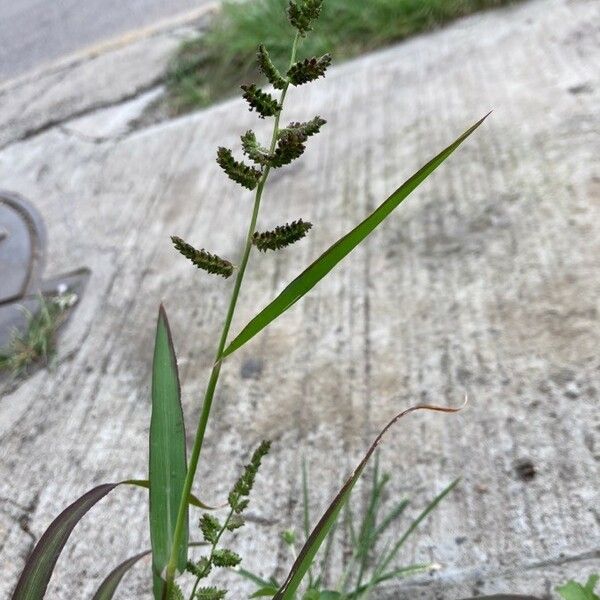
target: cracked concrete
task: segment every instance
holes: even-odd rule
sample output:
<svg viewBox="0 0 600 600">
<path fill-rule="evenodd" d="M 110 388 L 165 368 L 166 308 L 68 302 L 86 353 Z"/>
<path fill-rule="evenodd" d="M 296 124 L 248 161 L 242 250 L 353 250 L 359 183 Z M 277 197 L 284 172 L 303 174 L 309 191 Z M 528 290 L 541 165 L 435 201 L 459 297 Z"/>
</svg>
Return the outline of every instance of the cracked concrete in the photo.
<svg viewBox="0 0 600 600">
<path fill-rule="evenodd" d="M 311 475 L 311 510 L 315 519 L 380 426 L 391 414 L 417 400 L 456 403 L 467 390 L 471 403 L 467 411 L 451 417 L 416 415 L 394 430 L 382 447 L 381 466 L 393 474 L 390 498 L 412 497 L 412 516 L 450 480 L 462 475 L 461 483 L 405 547 L 401 563 L 437 561 L 439 571 L 391 586 L 377 598 L 451 600 L 476 593 L 517 592 L 550 598 L 559 582 L 600 571 L 600 413 L 598 405 L 600 386 L 600 161 L 600 6 L 596 0 L 534 0 L 512 8 L 476 15 L 442 30 L 335 68 L 326 79 L 291 94 L 286 119 L 298 120 L 321 114 L 330 121 L 297 164 L 274 177 L 265 199 L 260 229 L 301 217 L 316 223 L 306 240 L 274 256 L 253 256 L 234 332 L 302 268 L 357 222 L 405 178 L 488 109 L 495 108 L 487 124 L 362 247 L 290 312 L 225 363 L 197 492 L 209 503 L 223 498 L 247 452 L 263 436 L 274 440 L 274 451 L 257 481 L 253 509 L 255 526 L 236 535 L 235 545 L 261 575 L 282 575 L 290 562 L 278 533 L 301 522 L 301 454 L 306 451 Z M 0 496 L 17 504 L 0 510 L 0 597 L 9 595 L 32 540 L 20 526 L 21 509 L 40 497 L 26 524 L 36 540 L 65 505 L 97 483 L 144 475 L 146 468 L 151 347 L 158 302 L 165 301 L 178 353 L 187 423 L 195 422 L 229 285 L 198 273 L 174 252 L 167 237 L 174 233 L 236 261 L 251 200 L 220 173 L 214 161 L 216 145 L 239 146 L 239 134 L 252 126 L 262 138 L 268 128 L 237 100 L 145 129 L 128 129 L 134 109 L 113 95 L 109 108 L 28 135 L 13 117 L 12 138 L 0 153 L 0 182 L 34 201 L 46 219 L 49 235 L 49 274 L 85 264 L 93 270 L 90 283 L 66 334 L 56 370 L 42 371 L 0 399 Z M 57 566 L 48 598 L 89 598 L 109 567 L 148 546 L 144 491 L 122 490 L 109 497 L 81 522 Z M 148 564 L 142 561 L 124 581 L 119 598 L 147 598 Z M 232 598 L 245 597 L 248 588 L 236 580 Z M 40 97 L 58 97 L 57 79 L 50 86 Z M 341 544 L 333 553 L 338 561 L 345 551 Z"/>
<path fill-rule="evenodd" d="M 157 32 L 152 31 L 128 43 L 111 45 L 104 49 L 92 50 L 62 61 L 53 67 L 23 76 L 0 85 L 0 149 L 10 144 L 31 138 L 76 119 L 96 116 L 98 112 L 113 109 L 118 112 L 124 104 L 127 112 L 142 97 L 160 92 L 168 64 L 181 40 L 194 35 L 205 26 L 215 8 L 212 4 L 196 14 L 193 22 Z"/>
</svg>

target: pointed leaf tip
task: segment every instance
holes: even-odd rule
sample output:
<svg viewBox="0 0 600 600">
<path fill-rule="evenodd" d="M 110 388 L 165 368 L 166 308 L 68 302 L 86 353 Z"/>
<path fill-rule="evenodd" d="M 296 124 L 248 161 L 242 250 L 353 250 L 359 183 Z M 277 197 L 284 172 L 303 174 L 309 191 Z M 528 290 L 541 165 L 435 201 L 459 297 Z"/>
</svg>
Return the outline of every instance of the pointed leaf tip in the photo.
<svg viewBox="0 0 600 600">
<path fill-rule="evenodd" d="M 162 573 L 170 558 L 174 535 L 187 469 L 184 419 L 181 404 L 181 391 L 176 358 L 173 341 L 166 312 L 161 305 L 157 322 L 152 373 L 152 411 L 150 427 L 149 462 L 150 502 L 150 532 L 155 580 L 155 595 L 160 593 L 161 584 L 156 573 Z M 178 551 L 178 569 L 183 570 L 187 561 L 188 523 L 186 514 L 182 543 Z"/>
<path fill-rule="evenodd" d="M 230 343 L 221 355 L 221 359 L 233 353 L 292 306 L 306 294 L 391 214 L 402 202 L 406 197 L 422 183 L 481 125 L 488 115 L 486 115 L 468 129 L 452 143 L 411 176 L 378 207 L 357 226 L 336 242 L 297 277 L 269 304 L 250 321 Z"/>
</svg>

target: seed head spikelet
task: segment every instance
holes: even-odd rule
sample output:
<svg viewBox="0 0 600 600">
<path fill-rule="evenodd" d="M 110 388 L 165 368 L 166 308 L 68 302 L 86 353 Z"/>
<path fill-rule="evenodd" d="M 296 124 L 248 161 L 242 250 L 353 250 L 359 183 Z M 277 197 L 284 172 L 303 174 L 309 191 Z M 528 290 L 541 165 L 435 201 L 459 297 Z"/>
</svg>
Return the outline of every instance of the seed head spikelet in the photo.
<svg viewBox="0 0 600 600">
<path fill-rule="evenodd" d="M 268 441 L 263 441 L 255 451 L 252 456 L 250 463 L 246 465 L 242 474 L 235 484 L 228 497 L 228 501 L 231 508 L 238 514 L 244 511 L 248 504 L 248 497 L 252 489 L 256 475 L 260 466 L 262 459 L 269 451 L 271 443 Z"/>
<path fill-rule="evenodd" d="M 250 190 L 256 188 L 262 174 L 260 170 L 235 160 L 230 149 L 223 147 L 219 147 L 217 154 L 217 162 L 230 179 Z"/>
<path fill-rule="evenodd" d="M 297 29 L 301 36 L 305 37 L 307 33 L 312 30 L 312 22 L 319 17 L 323 0 L 290 0 L 288 7 L 288 17 L 291 25 Z"/>
<path fill-rule="evenodd" d="M 186 567 L 186 571 L 195 576 L 196 578 L 201 579 L 207 577 L 212 569 L 211 563 L 208 557 L 202 557 L 195 563 L 191 561 L 188 561 Z"/>
<path fill-rule="evenodd" d="M 176 249 L 196 266 L 210 273 L 216 274 L 227 278 L 232 275 L 234 268 L 231 262 L 221 258 L 202 249 L 198 250 L 177 236 L 172 236 L 171 239 Z"/>
<path fill-rule="evenodd" d="M 209 543 L 215 543 L 217 539 L 219 532 L 221 529 L 221 525 L 217 519 L 211 515 L 205 513 L 201 518 L 199 524 L 201 530 L 203 535 L 204 540 Z"/>
<path fill-rule="evenodd" d="M 250 130 L 241 136 L 242 148 L 245 154 L 254 162 L 263 166 L 270 164 L 271 157 L 267 149 L 263 147 L 259 144 L 253 131 Z"/>
<path fill-rule="evenodd" d="M 289 70 L 287 74 L 291 83 L 296 86 L 310 82 L 325 76 L 325 72 L 332 62 L 332 58 L 328 53 L 319 58 L 315 57 L 311 58 L 307 58 L 294 64 Z"/>
<path fill-rule="evenodd" d="M 261 90 L 254 84 L 242 85 L 241 88 L 244 92 L 243 97 L 248 103 L 250 107 L 250 111 L 256 110 L 260 117 L 263 118 L 277 115 L 281 110 L 281 105 L 268 93 Z"/>
<path fill-rule="evenodd" d="M 306 236 L 307 232 L 312 228 L 311 222 L 305 222 L 301 219 L 290 223 L 276 227 L 274 230 L 262 232 L 263 233 L 255 232 L 252 240 L 254 245 L 261 251 L 265 252 L 268 250 L 276 250 L 292 244 Z"/>
<path fill-rule="evenodd" d="M 170 588 L 168 595 L 168 600 L 184 600 L 184 597 L 180 587 L 175 583 L 174 582 Z"/>
<path fill-rule="evenodd" d="M 240 556 L 236 553 L 230 550 L 226 549 L 218 549 L 213 552 L 213 557 L 212 561 L 215 566 L 220 567 L 234 567 L 238 565 L 242 560 Z"/>
<path fill-rule="evenodd" d="M 270 165 L 275 168 L 278 168 L 288 164 L 302 155 L 306 149 L 305 144 L 307 137 L 304 133 L 298 130 L 287 129 L 283 131 L 279 137 L 275 151 L 270 160 Z"/>
<path fill-rule="evenodd" d="M 266 76 L 268 81 L 272 84 L 275 89 L 283 90 L 287 82 L 286 80 L 273 63 L 265 46 L 261 44 L 258 48 L 257 55 L 257 59 L 258 65 L 262 73 Z"/>
<path fill-rule="evenodd" d="M 213 586 L 211 587 L 204 587 L 197 590 L 194 596 L 194 600 L 222 600 L 227 595 L 227 590 L 220 589 Z"/>
<path fill-rule="evenodd" d="M 307 138 L 320 132 L 321 127 L 326 124 L 326 120 L 317 115 L 316 117 L 306 122 L 291 122 L 286 128 L 281 130 L 279 136 L 280 137 L 285 134 L 285 132 L 292 130 L 302 133 Z"/>
</svg>

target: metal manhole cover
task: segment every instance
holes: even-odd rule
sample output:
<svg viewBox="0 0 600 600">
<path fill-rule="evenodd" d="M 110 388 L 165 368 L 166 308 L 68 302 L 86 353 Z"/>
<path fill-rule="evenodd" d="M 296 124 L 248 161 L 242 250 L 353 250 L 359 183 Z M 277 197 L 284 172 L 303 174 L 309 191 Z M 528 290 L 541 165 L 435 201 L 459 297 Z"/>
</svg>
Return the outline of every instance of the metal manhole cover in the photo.
<svg viewBox="0 0 600 600">
<path fill-rule="evenodd" d="M 40 298 L 72 297 L 74 304 L 80 298 L 89 277 L 89 269 L 83 268 L 42 280 L 46 251 L 46 230 L 41 216 L 32 204 L 17 194 L 0 191 L 0 351 L 5 351 L 16 334 L 23 334 L 27 327 L 29 316 L 40 310 Z"/>
<path fill-rule="evenodd" d="M 38 291 L 40 278 L 43 270 L 46 245 L 46 233 L 41 217 L 32 205 L 19 195 L 0 191 L 0 305 Z"/>
</svg>

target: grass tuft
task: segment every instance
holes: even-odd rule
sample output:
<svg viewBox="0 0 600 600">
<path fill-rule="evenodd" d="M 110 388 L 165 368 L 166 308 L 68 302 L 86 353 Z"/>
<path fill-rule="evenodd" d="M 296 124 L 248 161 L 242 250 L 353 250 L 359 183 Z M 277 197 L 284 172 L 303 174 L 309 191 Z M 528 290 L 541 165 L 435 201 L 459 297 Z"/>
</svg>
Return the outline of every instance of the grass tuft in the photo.
<svg viewBox="0 0 600 600">
<path fill-rule="evenodd" d="M 244 2 L 225 0 L 221 11 L 208 31 L 196 38 L 183 43 L 172 63 L 167 77 L 170 109 L 176 114 L 207 106 L 216 101 L 234 95 L 240 85 L 250 80 L 261 79 L 256 64 L 256 52 L 260 44 L 264 44 L 274 65 L 283 72 L 289 52 L 289 40 L 293 30 L 285 15 L 286 0 L 251 0 Z M 320 56 L 330 51 L 338 62 L 391 44 L 419 33 L 437 28 L 453 20 L 481 10 L 498 7 L 513 3 L 517 0 L 326 0 L 319 22 L 315 24 L 313 34 L 302 41 L 302 52 L 306 57 Z"/>
<path fill-rule="evenodd" d="M 55 337 L 58 329 L 64 320 L 66 311 L 76 301 L 76 297 L 73 293 L 46 298 L 40 295 L 40 310 L 34 314 L 26 311 L 28 318 L 27 328 L 23 334 L 14 333 L 9 345 L 0 355 L 0 371 L 4 370 L 9 372 L 14 378 L 26 375 L 33 366 L 39 363 L 48 364 L 55 351 Z"/>
</svg>

